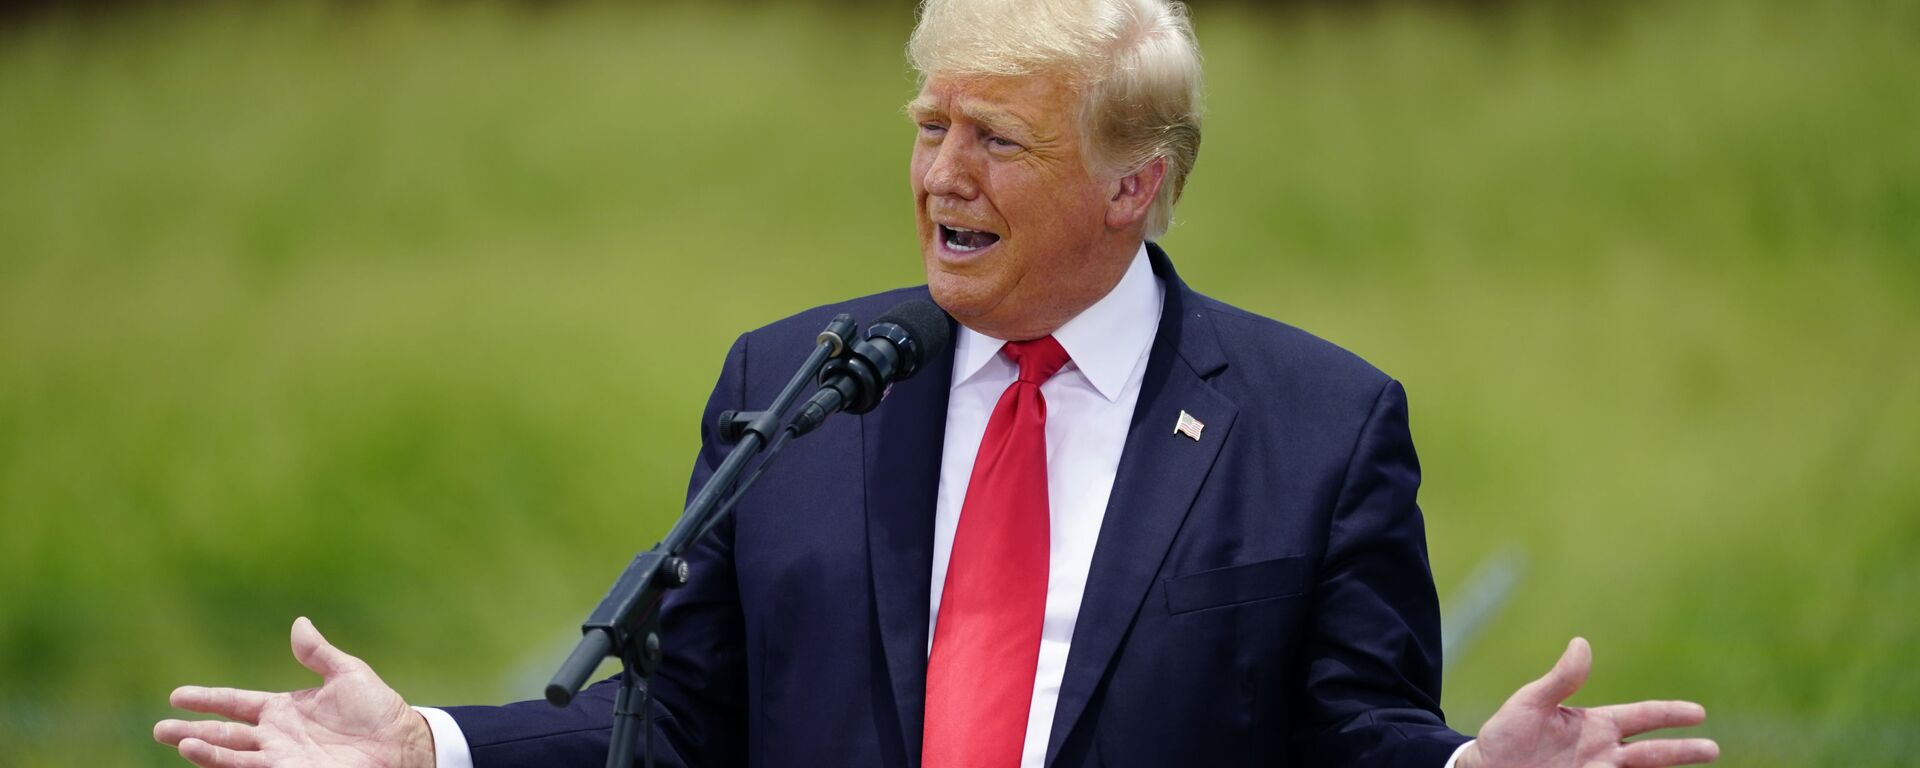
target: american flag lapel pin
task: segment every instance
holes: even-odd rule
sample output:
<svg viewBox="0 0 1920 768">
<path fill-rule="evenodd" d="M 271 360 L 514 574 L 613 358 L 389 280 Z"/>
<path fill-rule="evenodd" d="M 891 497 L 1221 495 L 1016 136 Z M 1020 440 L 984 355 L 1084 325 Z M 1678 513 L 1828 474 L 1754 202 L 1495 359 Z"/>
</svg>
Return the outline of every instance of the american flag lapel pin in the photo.
<svg viewBox="0 0 1920 768">
<path fill-rule="evenodd" d="M 1184 435 L 1197 442 L 1201 439 L 1201 435 L 1205 425 L 1182 409 L 1179 414 L 1174 431 L 1174 435 Z"/>
</svg>

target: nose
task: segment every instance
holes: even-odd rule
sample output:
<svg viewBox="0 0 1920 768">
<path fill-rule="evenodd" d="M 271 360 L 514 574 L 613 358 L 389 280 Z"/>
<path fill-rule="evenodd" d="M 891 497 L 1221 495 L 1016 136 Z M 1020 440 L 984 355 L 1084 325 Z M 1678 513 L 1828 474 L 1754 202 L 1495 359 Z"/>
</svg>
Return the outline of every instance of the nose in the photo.
<svg viewBox="0 0 1920 768">
<path fill-rule="evenodd" d="M 931 195 L 943 197 L 955 197 L 970 200 L 978 196 L 979 189 L 973 168 L 973 158 L 969 157 L 966 140 L 960 136 L 963 131 L 950 130 L 942 139 L 937 149 L 932 163 L 928 166 L 923 179 L 924 188 Z"/>
</svg>

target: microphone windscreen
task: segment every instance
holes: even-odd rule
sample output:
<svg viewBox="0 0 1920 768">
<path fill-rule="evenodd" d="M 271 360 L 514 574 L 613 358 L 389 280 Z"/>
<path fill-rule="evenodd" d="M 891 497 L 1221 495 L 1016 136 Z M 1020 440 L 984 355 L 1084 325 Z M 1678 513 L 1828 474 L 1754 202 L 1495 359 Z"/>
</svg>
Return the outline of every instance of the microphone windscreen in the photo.
<svg viewBox="0 0 1920 768">
<path fill-rule="evenodd" d="M 916 299 L 899 304 L 877 319 L 870 328 L 885 323 L 891 323 L 905 330 L 912 344 L 902 352 L 910 357 L 903 366 L 905 375 L 898 377 L 903 379 L 920 369 L 922 363 L 937 359 L 946 353 L 952 341 L 951 319 L 946 312 L 930 301 Z"/>
</svg>

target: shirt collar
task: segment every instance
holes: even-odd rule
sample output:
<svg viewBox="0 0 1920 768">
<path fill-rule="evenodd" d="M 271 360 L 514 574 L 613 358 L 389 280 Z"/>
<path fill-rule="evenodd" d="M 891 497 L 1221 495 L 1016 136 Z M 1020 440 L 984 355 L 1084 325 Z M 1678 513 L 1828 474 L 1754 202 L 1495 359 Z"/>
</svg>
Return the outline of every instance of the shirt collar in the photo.
<svg viewBox="0 0 1920 768">
<path fill-rule="evenodd" d="M 1164 299 L 1164 285 L 1153 275 L 1144 242 L 1123 277 L 1109 293 L 1052 334 L 1072 358 L 1071 367 L 1077 367 L 1102 396 L 1113 402 L 1119 398 L 1138 360 L 1148 350 L 1156 332 Z M 982 334 L 962 325 L 955 349 L 953 386 L 958 387 L 984 369 L 997 355 L 1005 341 Z"/>
</svg>

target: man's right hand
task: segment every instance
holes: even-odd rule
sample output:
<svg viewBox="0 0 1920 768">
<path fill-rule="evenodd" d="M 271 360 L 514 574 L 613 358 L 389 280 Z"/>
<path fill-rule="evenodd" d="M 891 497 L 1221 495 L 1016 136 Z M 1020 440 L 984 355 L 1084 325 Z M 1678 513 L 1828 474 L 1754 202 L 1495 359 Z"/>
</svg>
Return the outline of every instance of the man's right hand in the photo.
<svg viewBox="0 0 1920 768">
<path fill-rule="evenodd" d="M 225 717 L 228 721 L 167 719 L 157 723 L 153 731 L 157 741 L 176 747 L 184 758 L 204 768 L 273 768 L 293 766 L 364 766 L 433 768 L 435 761 L 431 731 L 422 716 L 410 708 L 366 663 L 333 647 L 305 617 L 295 620 L 291 635 L 292 650 L 299 662 L 324 678 L 321 687 L 283 693 L 191 686 L 175 689 L 169 700 L 174 707 Z"/>
</svg>

